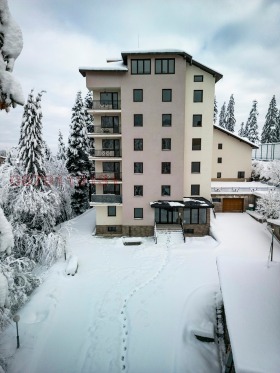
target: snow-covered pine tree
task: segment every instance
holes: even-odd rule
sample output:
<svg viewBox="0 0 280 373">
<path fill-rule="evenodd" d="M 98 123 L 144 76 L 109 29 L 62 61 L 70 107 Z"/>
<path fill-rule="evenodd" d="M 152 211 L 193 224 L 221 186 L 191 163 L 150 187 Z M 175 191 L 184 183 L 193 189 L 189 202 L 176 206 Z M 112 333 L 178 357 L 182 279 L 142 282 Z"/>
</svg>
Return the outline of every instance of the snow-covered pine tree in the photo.
<svg viewBox="0 0 280 373">
<path fill-rule="evenodd" d="M 37 95 L 36 100 L 33 97 L 33 91 L 31 91 L 24 109 L 23 119 L 22 121 L 20 138 L 19 143 L 19 161 L 21 162 L 26 180 L 34 186 L 39 188 L 43 187 L 46 175 L 44 167 L 44 162 L 42 132 L 42 121 L 41 102 L 42 92 Z"/>
<path fill-rule="evenodd" d="M 252 109 L 251 110 L 247 121 L 246 124 L 244 132 L 244 137 L 245 137 L 250 141 L 257 144 L 259 141 L 259 137 L 257 119 L 258 113 L 257 106 L 257 102 L 258 101 L 254 100 L 252 105 Z"/>
<path fill-rule="evenodd" d="M 240 128 L 238 132 L 238 134 L 240 137 L 244 137 L 244 122 L 242 122 Z"/>
<path fill-rule="evenodd" d="M 72 195 L 72 208 L 75 214 L 78 215 L 89 209 L 89 192 L 88 181 L 90 174 L 90 165 L 89 156 L 85 144 L 86 144 L 85 122 L 84 107 L 82 99 L 81 92 L 77 93 L 75 104 L 72 109 L 72 114 L 68 144 L 66 166 L 71 177 L 75 185 L 75 189 Z"/>
<path fill-rule="evenodd" d="M 214 109 L 213 120 L 214 124 L 216 124 L 218 117 L 218 111 L 217 104 L 216 95 L 214 98 Z"/>
<path fill-rule="evenodd" d="M 263 128 L 261 136 L 261 143 L 270 143 L 279 141 L 279 139 L 277 139 L 277 125 L 278 110 L 276 104 L 276 99 L 274 94 L 269 105 L 268 111 L 266 115 L 266 119 Z"/>
<path fill-rule="evenodd" d="M 226 111 L 226 102 L 224 102 L 221 108 L 219 116 L 219 126 L 225 128 Z"/>
<path fill-rule="evenodd" d="M 47 141 L 42 141 L 43 145 L 43 152 L 44 160 L 49 161 L 52 159 L 52 154 L 50 148 L 46 142 Z"/>
<path fill-rule="evenodd" d="M 236 120 L 234 114 L 235 101 L 234 100 L 233 93 L 230 97 L 226 112 L 225 117 L 225 128 L 230 131 L 233 132 L 234 132 Z"/>
<path fill-rule="evenodd" d="M 66 147 L 63 140 L 63 136 L 60 130 L 59 129 L 58 142 L 58 148 L 57 159 L 62 161 L 66 161 L 67 157 L 66 152 L 67 154 Z"/>
</svg>

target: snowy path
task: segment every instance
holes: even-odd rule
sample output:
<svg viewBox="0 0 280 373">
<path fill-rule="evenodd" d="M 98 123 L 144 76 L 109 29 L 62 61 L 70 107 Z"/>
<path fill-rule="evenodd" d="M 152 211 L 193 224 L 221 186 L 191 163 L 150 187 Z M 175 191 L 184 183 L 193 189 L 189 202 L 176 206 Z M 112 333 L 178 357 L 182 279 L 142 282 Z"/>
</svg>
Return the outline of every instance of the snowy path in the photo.
<svg viewBox="0 0 280 373">
<path fill-rule="evenodd" d="M 31 299 L 20 312 L 20 329 L 21 347 L 17 352 L 15 346 L 15 329 L 13 324 L 3 333 L 0 344 L 0 354 L 8 357 L 8 373 L 182 373 L 219 373 L 216 348 L 196 341 L 190 331 L 193 325 L 213 316 L 214 292 L 218 285 L 216 262 L 216 254 L 233 255 L 257 255 L 267 258 L 271 237 L 264 227 L 245 214 L 218 214 L 215 224 L 218 237 L 223 242 L 218 246 L 212 238 L 208 237 L 188 239 L 185 244 L 172 244 L 169 239 L 156 246 L 151 238 L 143 239 L 143 244 L 139 246 L 124 246 L 120 238 L 106 239 L 91 236 L 94 223 L 94 211 L 92 210 L 72 222 L 73 226 L 69 239 L 69 248 L 79 259 L 79 270 L 75 277 L 65 275 L 65 263 L 62 259 L 51 268 L 45 281 L 40 288 L 36 290 Z M 280 256 L 279 244 L 275 242 L 275 258 Z"/>
</svg>

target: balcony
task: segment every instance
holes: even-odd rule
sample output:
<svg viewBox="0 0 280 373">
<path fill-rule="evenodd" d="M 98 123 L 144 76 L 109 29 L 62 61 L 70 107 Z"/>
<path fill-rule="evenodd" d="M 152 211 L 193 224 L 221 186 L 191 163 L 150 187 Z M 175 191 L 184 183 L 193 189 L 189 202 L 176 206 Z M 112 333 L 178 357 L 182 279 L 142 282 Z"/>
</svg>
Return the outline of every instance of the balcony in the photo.
<svg viewBox="0 0 280 373">
<path fill-rule="evenodd" d="M 92 182 L 97 181 L 105 181 L 103 182 L 110 181 L 121 181 L 122 179 L 122 173 L 120 172 L 96 172 L 92 174 L 91 175 L 90 181 Z"/>
<path fill-rule="evenodd" d="M 121 157 L 121 150 L 119 149 L 103 149 L 99 150 L 92 148 L 91 148 L 89 153 L 91 157 L 95 157 L 100 158 L 98 157 L 108 158 Z"/>
<path fill-rule="evenodd" d="M 104 194 L 100 195 L 96 194 L 92 194 L 91 197 L 91 202 L 101 204 L 101 203 L 108 204 L 106 203 L 113 204 L 121 204 L 122 202 L 122 197 L 121 195 L 109 194 Z"/>
<path fill-rule="evenodd" d="M 100 134 L 104 135 L 117 134 L 121 134 L 121 126 L 116 126 L 108 128 L 107 128 L 100 126 L 93 125 L 89 125 L 87 128 L 88 134 Z"/>
<path fill-rule="evenodd" d="M 103 101 L 97 100 L 93 100 L 92 110 L 107 111 L 120 110 L 121 108 L 121 101 L 119 100 L 112 100 L 114 101 L 108 100 L 110 101 L 102 100 Z"/>
</svg>

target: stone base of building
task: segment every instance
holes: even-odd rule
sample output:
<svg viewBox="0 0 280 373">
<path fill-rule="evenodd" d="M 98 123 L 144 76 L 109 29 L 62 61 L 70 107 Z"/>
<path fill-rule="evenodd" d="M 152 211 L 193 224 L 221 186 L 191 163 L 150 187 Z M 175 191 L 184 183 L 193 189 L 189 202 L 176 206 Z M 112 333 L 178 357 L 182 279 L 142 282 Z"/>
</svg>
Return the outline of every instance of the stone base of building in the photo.
<svg viewBox="0 0 280 373">
<path fill-rule="evenodd" d="M 204 236 L 209 235 L 210 229 L 210 224 L 189 224 L 191 225 L 184 224 L 183 229 L 184 227 L 184 233 L 185 237 L 200 237 Z"/>
<path fill-rule="evenodd" d="M 118 236 L 139 237 L 146 237 L 153 236 L 154 234 L 154 227 L 152 226 L 127 226 L 119 225 L 115 226 L 103 225 L 97 225 L 96 228 L 96 235 L 107 236 Z"/>
</svg>

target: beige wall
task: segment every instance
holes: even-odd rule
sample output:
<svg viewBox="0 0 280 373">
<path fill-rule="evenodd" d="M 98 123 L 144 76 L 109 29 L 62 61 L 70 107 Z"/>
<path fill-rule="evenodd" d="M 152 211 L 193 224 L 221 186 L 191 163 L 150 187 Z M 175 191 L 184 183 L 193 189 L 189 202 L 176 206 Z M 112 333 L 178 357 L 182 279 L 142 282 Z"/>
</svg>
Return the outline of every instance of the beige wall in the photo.
<svg viewBox="0 0 280 373">
<path fill-rule="evenodd" d="M 102 206 L 104 205 L 101 206 L 95 206 L 96 212 L 96 225 L 113 225 L 111 226 L 118 225 L 122 225 L 122 206 L 116 206 L 116 217 L 108 216 L 107 209 L 108 206 Z"/>
<path fill-rule="evenodd" d="M 123 225 L 154 225 L 154 210 L 150 206 L 150 202 L 160 199 L 183 199 L 183 158 L 184 136 L 184 107 L 185 87 L 183 83 L 185 75 L 185 60 L 179 56 L 167 56 L 175 59 L 175 74 L 154 74 L 154 59 L 150 55 L 146 58 L 151 58 L 151 75 L 133 75 L 129 72 L 123 80 L 122 93 L 122 114 L 123 164 Z M 143 89 L 143 102 L 137 103 L 133 102 L 133 92 L 134 88 Z M 144 151 L 133 151 L 133 138 L 143 138 Z M 171 138 L 172 144 L 171 151 L 161 151 L 161 138 Z M 144 163 L 144 173 L 138 176 L 133 173 L 133 164 L 138 161 Z M 172 127 L 162 127 L 162 117 L 163 113 L 172 114 Z M 162 102 L 162 89 L 172 89 L 172 102 Z M 133 114 L 143 114 L 143 127 L 133 127 Z M 161 175 L 161 162 L 171 162 L 171 175 Z M 133 212 L 136 207 L 144 208 L 144 220 L 134 220 Z M 144 185 L 144 197 L 134 197 L 134 185 Z M 171 197 L 161 197 L 161 185 L 171 185 Z M 157 55 L 156 58 L 166 58 L 166 56 Z M 128 66 L 130 70 L 130 61 L 128 57 Z"/>
<path fill-rule="evenodd" d="M 211 192 L 211 168 L 212 152 L 213 130 L 213 115 L 214 101 L 215 79 L 213 76 L 197 67 L 192 65 L 193 66 L 187 65 L 186 74 L 186 101 L 185 106 L 186 114 L 184 168 L 185 173 L 184 184 L 184 196 L 187 197 L 191 195 L 191 184 L 200 184 L 200 196 L 207 198 L 210 198 Z M 193 90 L 203 90 L 203 103 L 193 103 Z M 192 151 L 192 138 L 202 138 L 201 142 L 202 146 L 201 151 Z M 201 170 L 200 174 L 191 174 L 191 162 L 196 162 L 194 161 L 201 162 Z M 192 124 L 194 114 L 202 114 L 202 127 L 193 127 Z M 194 75 L 203 75 L 203 82 L 194 82 Z"/>
<path fill-rule="evenodd" d="M 245 171 L 245 178 L 249 179 L 251 177 L 252 159 L 252 148 L 250 145 L 243 142 L 223 132 L 218 129 L 214 128 L 213 145 L 212 173 L 212 178 L 215 179 L 217 178 L 217 172 L 221 172 L 221 179 L 233 179 L 237 178 L 239 171 Z M 222 157 L 222 163 L 217 162 L 218 157 Z M 218 149 L 218 145 L 219 143 L 223 144 L 222 149 Z"/>
</svg>

